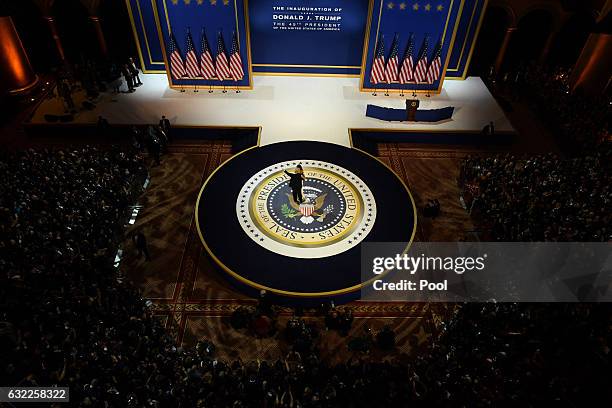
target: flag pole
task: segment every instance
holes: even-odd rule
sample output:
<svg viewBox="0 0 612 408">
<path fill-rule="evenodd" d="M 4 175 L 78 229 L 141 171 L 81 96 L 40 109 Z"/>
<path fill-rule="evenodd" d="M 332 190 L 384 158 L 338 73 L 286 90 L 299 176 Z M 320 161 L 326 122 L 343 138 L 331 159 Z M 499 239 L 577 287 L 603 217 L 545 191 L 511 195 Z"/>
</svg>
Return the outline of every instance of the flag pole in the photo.
<svg viewBox="0 0 612 408">
<path fill-rule="evenodd" d="M 191 27 L 189 26 L 187 27 L 188 37 L 191 38 Z M 194 92 L 195 93 L 199 92 L 197 90 L 197 85 L 195 85 Z M 187 55 L 186 58 L 187 60 Z M 185 62 L 186 64 L 186 61 Z"/>
</svg>

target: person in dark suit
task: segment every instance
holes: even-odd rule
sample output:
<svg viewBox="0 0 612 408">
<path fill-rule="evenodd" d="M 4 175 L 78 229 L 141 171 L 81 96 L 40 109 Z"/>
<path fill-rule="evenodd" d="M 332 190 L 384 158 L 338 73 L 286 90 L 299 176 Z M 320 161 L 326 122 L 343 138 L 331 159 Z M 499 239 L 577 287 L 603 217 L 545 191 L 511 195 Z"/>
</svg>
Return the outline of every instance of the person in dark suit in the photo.
<svg viewBox="0 0 612 408">
<path fill-rule="evenodd" d="M 128 68 L 133 78 L 133 85 L 136 87 L 142 85 L 142 83 L 139 77 L 139 71 L 135 63 L 133 58 L 130 57 L 128 61 Z"/>
<path fill-rule="evenodd" d="M 144 255 L 146 261 L 150 261 L 150 255 L 148 249 L 147 241 L 143 231 L 139 231 L 131 237 L 138 251 L 139 258 Z"/>
<path fill-rule="evenodd" d="M 128 87 L 128 92 L 133 92 L 135 91 L 134 86 L 133 77 L 131 73 L 127 64 L 123 64 L 122 66 L 121 64 L 121 70 L 122 74 L 124 77 Z"/>
<path fill-rule="evenodd" d="M 481 133 L 486 136 L 493 136 L 495 132 L 495 128 L 494 123 L 493 121 L 490 121 L 489 124 L 485 125 L 483 128 Z"/>
<path fill-rule="evenodd" d="M 291 173 L 285 170 L 284 172 L 290 177 L 289 185 L 291 188 L 294 201 L 298 204 L 304 203 L 304 199 L 302 193 L 302 186 L 305 179 L 304 172 L 302 166 L 298 164 L 294 173 Z"/>
<path fill-rule="evenodd" d="M 102 116 L 99 116 L 98 119 L 96 127 L 97 128 L 97 132 L 99 136 L 108 136 L 110 125 L 107 119 Z"/>
<path fill-rule="evenodd" d="M 165 133 L 165 134 L 169 141 L 171 137 L 170 131 L 171 133 L 171 124 L 169 120 L 163 115 L 162 116 L 159 122 L 159 126 Z"/>
</svg>

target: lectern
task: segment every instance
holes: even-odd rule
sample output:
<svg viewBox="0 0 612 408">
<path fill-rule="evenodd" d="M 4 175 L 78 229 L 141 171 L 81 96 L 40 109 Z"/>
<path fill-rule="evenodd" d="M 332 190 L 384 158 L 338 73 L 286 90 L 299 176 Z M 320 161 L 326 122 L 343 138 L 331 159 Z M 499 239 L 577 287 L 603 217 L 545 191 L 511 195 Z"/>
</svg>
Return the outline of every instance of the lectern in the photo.
<svg viewBox="0 0 612 408">
<path fill-rule="evenodd" d="M 407 121 L 415 121 L 416 113 L 419 106 L 419 100 L 416 99 L 412 100 L 408 100 L 407 98 L 406 103 L 406 107 Z"/>
</svg>

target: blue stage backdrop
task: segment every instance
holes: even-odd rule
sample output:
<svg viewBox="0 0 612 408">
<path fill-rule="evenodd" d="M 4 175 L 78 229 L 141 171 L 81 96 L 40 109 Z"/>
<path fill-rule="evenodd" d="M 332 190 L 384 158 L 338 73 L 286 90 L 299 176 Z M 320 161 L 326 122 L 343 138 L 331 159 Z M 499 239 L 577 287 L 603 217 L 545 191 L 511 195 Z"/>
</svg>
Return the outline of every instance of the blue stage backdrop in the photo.
<svg viewBox="0 0 612 408">
<path fill-rule="evenodd" d="M 269 73 L 304 73 L 308 74 L 356 76 L 360 74 L 363 45 L 369 0 L 251 0 L 249 4 L 249 14 L 254 72 Z"/>
<path fill-rule="evenodd" d="M 144 72 L 151 73 L 166 72 L 164 50 L 168 55 L 168 26 L 173 30 L 180 54 L 185 57 L 187 27 L 191 27 L 194 46 L 197 53 L 201 52 L 201 29 L 204 25 L 213 57 L 217 50 L 217 31 L 222 30 L 227 53 L 231 51 L 232 31 L 227 24 L 238 27 L 240 47 L 246 75 L 246 55 L 250 49 L 253 55 L 253 71 L 262 74 L 305 74 L 355 76 L 363 73 L 367 81 L 371 71 L 361 69 L 363 65 L 370 64 L 377 33 L 384 35 L 385 63 L 389 56 L 396 31 L 398 35 L 398 64 L 401 64 L 410 33 L 414 33 L 413 57 L 417 58 L 425 33 L 429 34 L 428 63 L 433 55 L 439 34 L 446 27 L 440 62 L 448 64 L 444 72 L 446 79 L 465 79 L 488 0 L 386 0 L 252 0 L 247 4 L 245 0 L 125 0 Z M 408 85 L 404 89 L 434 89 L 433 84 Z M 177 80 L 175 85 L 194 85 L 193 81 Z M 198 79 L 198 85 L 222 84 Z M 362 83 L 362 87 L 367 89 L 374 84 Z M 364 48 L 370 54 L 363 60 Z M 447 52 L 452 42 L 452 50 Z"/>
<path fill-rule="evenodd" d="M 454 41 L 456 32 L 463 10 L 464 0 L 427 0 L 423 1 L 383 0 L 374 0 L 368 22 L 362 70 L 361 90 L 365 91 L 382 90 L 409 90 L 419 92 L 440 92 L 445 74 L 445 70 Z"/>
<path fill-rule="evenodd" d="M 469 65 L 476 41 L 477 36 L 478 36 L 487 5 L 489 0 L 465 0 L 465 2 L 456 35 L 446 72 L 446 79 L 464 79 L 466 78 Z"/>
<path fill-rule="evenodd" d="M 154 13 L 160 35 L 170 86 L 174 88 L 190 87 L 240 89 L 252 89 L 248 20 L 246 16 L 246 0 L 152 0 L 155 6 Z M 243 74 L 239 80 L 230 79 L 231 65 L 230 56 L 233 52 L 233 40 L 235 34 L 241 61 L 239 65 Z M 204 49 L 203 34 L 205 34 L 213 64 L 207 64 L 212 72 L 205 73 L 202 62 Z M 224 48 L 227 59 L 227 69 L 219 75 L 219 64 L 217 57 L 220 44 Z M 173 67 L 176 56 L 180 56 L 185 63 L 185 75 L 178 74 L 178 79 Z M 188 40 L 190 32 L 192 41 L 191 45 L 196 58 L 190 59 L 195 63 L 189 64 L 189 47 Z M 211 74 L 216 76 L 210 80 Z M 216 79 L 223 76 L 222 80 Z"/>
<path fill-rule="evenodd" d="M 148 73 L 165 73 L 165 66 L 160 38 L 155 23 L 153 4 L 152 0 L 125 0 L 129 14 L 143 72 Z"/>
</svg>

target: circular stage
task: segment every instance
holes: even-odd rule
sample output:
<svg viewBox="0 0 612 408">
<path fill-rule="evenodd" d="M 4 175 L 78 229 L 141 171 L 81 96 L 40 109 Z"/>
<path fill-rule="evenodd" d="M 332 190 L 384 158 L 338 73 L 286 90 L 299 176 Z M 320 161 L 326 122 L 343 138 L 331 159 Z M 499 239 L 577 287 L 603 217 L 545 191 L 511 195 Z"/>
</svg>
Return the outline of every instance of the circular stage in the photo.
<svg viewBox="0 0 612 408">
<path fill-rule="evenodd" d="M 201 240 L 208 253 L 235 282 L 252 293 L 264 289 L 277 295 L 307 298 L 345 296 L 361 289 L 360 243 L 368 242 L 405 242 L 407 247 L 412 241 L 416 230 L 416 208 L 409 190 L 400 178 L 379 160 L 362 151 L 333 144 L 316 142 L 285 142 L 248 149 L 232 157 L 215 170 L 202 187 L 196 205 L 196 223 Z M 301 194 L 291 188 L 290 179 L 299 179 L 297 165 L 302 166 L 304 178 Z"/>
</svg>

